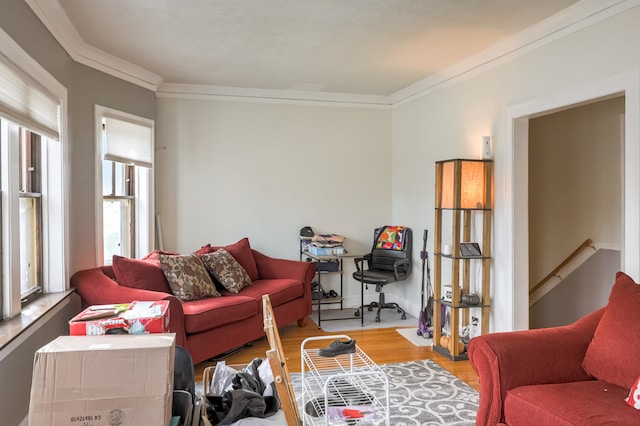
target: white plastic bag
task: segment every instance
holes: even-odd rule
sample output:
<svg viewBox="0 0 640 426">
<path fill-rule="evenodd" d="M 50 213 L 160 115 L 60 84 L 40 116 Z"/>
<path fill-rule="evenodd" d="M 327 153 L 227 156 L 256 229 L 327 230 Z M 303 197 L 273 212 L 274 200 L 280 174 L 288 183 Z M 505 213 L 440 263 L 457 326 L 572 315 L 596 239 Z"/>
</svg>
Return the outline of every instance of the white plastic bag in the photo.
<svg viewBox="0 0 640 426">
<path fill-rule="evenodd" d="M 232 389 L 232 380 L 238 372 L 231 367 L 227 366 L 225 360 L 217 363 L 209 385 L 207 395 L 216 396 L 221 396 L 228 390 Z"/>
</svg>

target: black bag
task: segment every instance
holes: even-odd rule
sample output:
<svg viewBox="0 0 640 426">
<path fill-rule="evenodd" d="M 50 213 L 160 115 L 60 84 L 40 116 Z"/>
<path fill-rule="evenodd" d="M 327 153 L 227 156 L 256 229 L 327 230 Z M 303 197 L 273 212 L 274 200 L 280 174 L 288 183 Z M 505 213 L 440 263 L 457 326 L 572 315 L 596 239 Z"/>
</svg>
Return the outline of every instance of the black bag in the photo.
<svg viewBox="0 0 640 426">
<path fill-rule="evenodd" d="M 195 374 L 191 354 L 183 347 L 176 345 L 174 359 L 174 384 L 172 408 L 172 416 L 180 416 L 179 425 L 191 426 L 196 399 L 195 390 Z"/>
</svg>

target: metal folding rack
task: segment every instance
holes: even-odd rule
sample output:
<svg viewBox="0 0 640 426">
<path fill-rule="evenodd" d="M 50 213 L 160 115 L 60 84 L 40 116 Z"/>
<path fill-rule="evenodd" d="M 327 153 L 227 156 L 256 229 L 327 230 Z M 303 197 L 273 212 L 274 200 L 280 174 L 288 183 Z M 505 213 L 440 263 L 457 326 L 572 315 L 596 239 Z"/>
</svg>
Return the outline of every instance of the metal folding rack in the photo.
<svg viewBox="0 0 640 426">
<path fill-rule="evenodd" d="M 309 348 L 308 343 L 326 340 L 328 345 L 336 339 L 351 339 L 347 334 L 306 338 L 301 345 L 301 363 L 302 397 L 301 416 L 305 425 L 354 424 L 362 423 L 390 425 L 389 406 L 389 388 L 387 376 L 356 344 L 356 353 L 340 355 L 335 357 L 324 357 L 317 354 L 317 346 Z"/>
</svg>

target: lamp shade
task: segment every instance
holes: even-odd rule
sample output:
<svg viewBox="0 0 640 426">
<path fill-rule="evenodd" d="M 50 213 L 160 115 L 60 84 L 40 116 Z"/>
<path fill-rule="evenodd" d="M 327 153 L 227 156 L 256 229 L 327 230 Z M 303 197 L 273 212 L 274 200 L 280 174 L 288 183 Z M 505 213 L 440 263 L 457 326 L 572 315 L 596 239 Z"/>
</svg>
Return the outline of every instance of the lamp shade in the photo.
<svg viewBox="0 0 640 426">
<path fill-rule="evenodd" d="M 491 163 L 490 160 L 470 160 L 456 159 L 441 162 L 442 182 L 441 191 L 441 208 L 480 209 L 484 209 L 489 202 L 488 197 L 488 189 Z"/>
</svg>

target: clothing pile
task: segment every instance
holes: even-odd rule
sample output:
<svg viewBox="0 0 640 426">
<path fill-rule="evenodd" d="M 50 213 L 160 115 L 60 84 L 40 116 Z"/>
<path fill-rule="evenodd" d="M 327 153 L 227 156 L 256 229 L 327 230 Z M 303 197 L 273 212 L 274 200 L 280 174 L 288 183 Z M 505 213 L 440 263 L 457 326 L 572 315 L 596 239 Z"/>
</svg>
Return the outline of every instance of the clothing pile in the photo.
<svg viewBox="0 0 640 426">
<path fill-rule="evenodd" d="M 343 246 L 345 238 L 344 236 L 336 234 L 316 234 L 310 226 L 306 226 L 300 230 L 301 252 L 305 252 L 315 256 L 329 256 L 329 257 L 342 255 L 347 252 Z"/>
<path fill-rule="evenodd" d="M 319 234 L 312 237 L 305 249 L 309 253 L 316 256 L 337 256 L 345 254 L 346 251 L 343 245 L 345 239 L 343 236 L 335 234 Z"/>
<path fill-rule="evenodd" d="M 317 247 L 340 247 L 343 245 L 345 238 L 344 236 L 335 234 L 319 234 L 312 237 L 311 244 Z"/>
<path fill-rule="evenodd" d="M 226 365 L 224 361 L 217 364 L 210 383 L 205 390 L 205 405 L 207 417 L 212 425 L 229 425 L 241 419 L 249 417 L 265 418 L 276 414 L 280 406 L 271 369 L 267 359 L 255 358 L 249 365 L 240 371 Z"/>
</svg>

